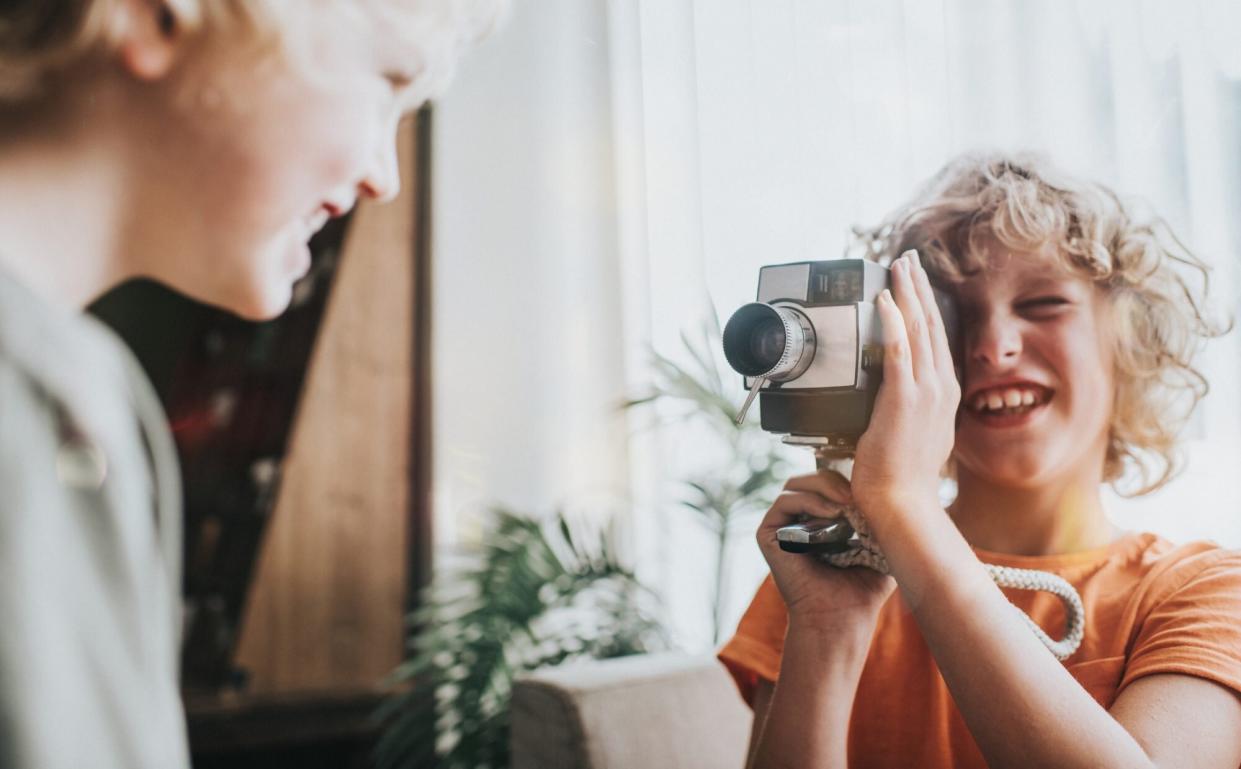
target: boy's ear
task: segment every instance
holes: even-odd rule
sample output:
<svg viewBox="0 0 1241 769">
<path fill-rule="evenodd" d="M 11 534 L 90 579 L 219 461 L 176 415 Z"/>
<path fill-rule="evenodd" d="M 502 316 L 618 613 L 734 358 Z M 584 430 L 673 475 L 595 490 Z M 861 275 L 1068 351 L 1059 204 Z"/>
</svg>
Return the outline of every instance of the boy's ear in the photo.
<svg viewBox="0 0 1241 769">
<path fill-rule="evenodd" d="M 183 37 L 175 13 L 163 0 L 123 0 L 120 4 L 123 19 L 120 25 L 118 40 L 118 50 L 122 65 L 129 74 L 141 80 L 159 80 L 169 71 L 174 63 Z"/>
</svg>

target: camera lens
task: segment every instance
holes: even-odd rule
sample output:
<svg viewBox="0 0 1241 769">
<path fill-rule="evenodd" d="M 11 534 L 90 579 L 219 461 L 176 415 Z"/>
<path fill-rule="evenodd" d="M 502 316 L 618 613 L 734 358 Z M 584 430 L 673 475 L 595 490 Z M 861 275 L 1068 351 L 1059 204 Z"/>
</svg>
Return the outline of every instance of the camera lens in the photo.
<svg viewBox="0 0 1241 769">
<path fill-rule="evenodd" d="M 723 345 L 726 358 L 733 369 L 747 377 L 763 377 L 776 381 L 788 381 L 801 375 L 809 365 L 814 354 L 815 338 L 812 324 L 802 313 L 791 307 L 777 307 L 763 303 L 750 303 L 735 312 L 726 325 L 723 334 Z"/>
<path fill-rule="evenodd" d="M 786 335 L 783 323 L 777 318 L 768 318 L 758 322 L 749 336 L 751 359 L 766 369 L 770 369 L 776 366 L 783 354 L 786 342 Z"/>
</svg>

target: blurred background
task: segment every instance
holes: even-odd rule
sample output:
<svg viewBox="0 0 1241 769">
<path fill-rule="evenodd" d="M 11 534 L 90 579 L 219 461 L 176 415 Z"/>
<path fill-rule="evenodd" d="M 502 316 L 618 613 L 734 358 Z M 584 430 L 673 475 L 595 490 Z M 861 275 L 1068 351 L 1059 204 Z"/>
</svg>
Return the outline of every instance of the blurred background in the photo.
<svg viewBox="0 0 1241 769">
<path fill-rule="evenodd" d="M 634 563 L 666 601 L 667 621 L 679 645 L 702 649 L 712 644 L 713 535 L 682 505 L 679 481 L 728 460 L 694 423 L 657 424 L 649 411 L 619 412 L 615 404 L 650 387 L 652 351 L 688 363 L 681 334 L 696 335 L 754 297 L 760 265 L 840 256 L 854 225 L 874 225 L 953 155 L 971 149 L 1036 150 L 1071 173 L 1103 182 L 1165 217 L 1195 253 L 1213 265 L 1211 288 L 1219 309 L 1235 312 L 1241 249 L 1241 7 L 1228 0 L 1113 2 L 1090 0 L 986 1 L 706 0 L 699 2 L 587 2 L 547 0 L 515 4 L 508 26 L 464 63 L 453 89 L 437 104 L 434 140 L 434 497 L 436 544 L 446 546 L 488 536 L 474 514 L 496 500 L 524 509 L 615 510 L 626 519 Z M 1204 360 L 1212 388 L 1186 440 L 1187 471 L 1158 493 L 1138 500 L 1109 499 L 1116 523 L 1181 539 L 1205 537 L 1240 546 L 1241 338 L 1235 333 L 1213 344 Z M 728 552 L 723 625 L 730 631 L 766 569 L 751 539 L 752 519 Z M 741 398 L 739 376 L 724 377 L 734 398 Z M 668 416 L 678 404 L 658 402 L 652 410 Z M 812 467 L 809 457 L 792 455 L 799 472 Z"/>
</svg>

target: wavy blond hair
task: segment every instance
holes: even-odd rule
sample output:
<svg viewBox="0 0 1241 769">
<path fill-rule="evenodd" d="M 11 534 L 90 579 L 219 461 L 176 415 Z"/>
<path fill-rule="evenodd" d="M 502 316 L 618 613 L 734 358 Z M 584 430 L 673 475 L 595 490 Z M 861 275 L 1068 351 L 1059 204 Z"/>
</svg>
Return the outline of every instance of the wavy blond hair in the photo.
<svg viewBox="0 0 1241 769">
<path fill-rule="evenodd" d="M 1037 252 L 1051 247 L 1065 269 L 1096 284 L 1110 303 L 1114 344 L 1115 388 L 1103 478 L 1128 497 L 1148 493 L 1166 484 L 1181 469 L 1178 436 L 1209 385 L 1193 360 L 1205 340 L 1226 332 L 1231 325 L 1211 319 L 1206 307 L 1210 268 L 1187 249 L 1160 217 L 1139 215 L 1106 186 L 1066 177 L 1037 155 L 966 154 L 948 163 L 914 198 L 874 229 L 856 231 L 858 244 L 873 258 L 888 260 L 910 248 L 916 248 L 933 279 L 943 284 L 957 283 L 987 267 L 984 240 L 991 238 L 1015 251 Z"/>
<path fill-rule="evenodd" d="M 486 36 L 497 24 L 508 8 L 508 0 L 162 0 L 168 18 L 180 31 L 191 34 L 206 32 L 253 33 L 278 41 L 280 32 L 297 19 L 333 3 L 357 12 L 375 14 L 385 28 L 418 53 L 415 102 L 438 95 L 446 86 L 461 52 Z M 121 0 L 9 0 L 0 5 L 0 108 L 32 99 L 45 92 L 53 79 L 87 58 L 105 53 L 115 44 Z"/>
</svg>

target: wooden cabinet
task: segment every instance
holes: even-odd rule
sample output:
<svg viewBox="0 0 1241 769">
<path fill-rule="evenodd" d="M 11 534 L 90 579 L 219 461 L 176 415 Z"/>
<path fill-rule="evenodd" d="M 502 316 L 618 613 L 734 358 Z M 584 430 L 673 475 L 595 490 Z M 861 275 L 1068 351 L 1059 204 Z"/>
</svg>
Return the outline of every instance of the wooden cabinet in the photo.
<svg viewBox="0 0 1241 769">
<path fill-rule="evenodd" d="M 407 555 L 411 546 L 410 511 L 415 478 L 412 440 L 415 336 L 414 305 L 416 293 L 415 214 L 417 209 L 412 126 L 401 134 L 402 166 L 408 173 L 398 199 L 386 205 L 361 204 L 351 220 L 307 375 L 284 462 L 280 489 L 243 617 L 235 661 L 247 673 L 249 693 L 260 695 L 373 687 L 400 662 L 410 571 Z"/>
</svg>

